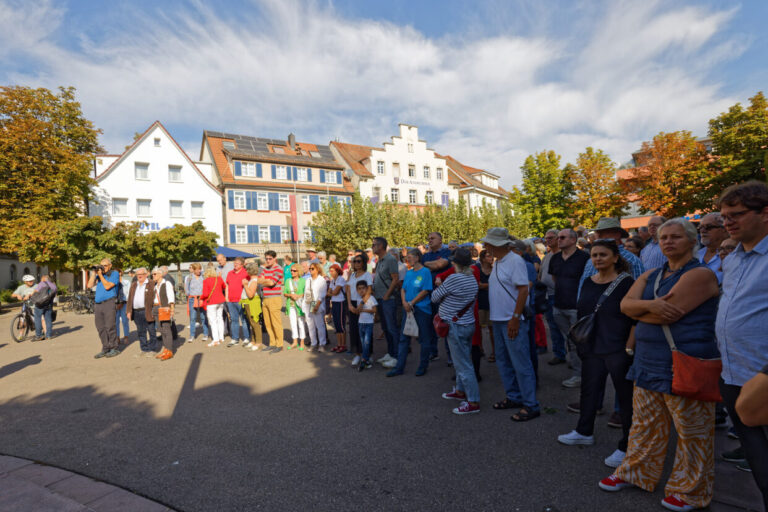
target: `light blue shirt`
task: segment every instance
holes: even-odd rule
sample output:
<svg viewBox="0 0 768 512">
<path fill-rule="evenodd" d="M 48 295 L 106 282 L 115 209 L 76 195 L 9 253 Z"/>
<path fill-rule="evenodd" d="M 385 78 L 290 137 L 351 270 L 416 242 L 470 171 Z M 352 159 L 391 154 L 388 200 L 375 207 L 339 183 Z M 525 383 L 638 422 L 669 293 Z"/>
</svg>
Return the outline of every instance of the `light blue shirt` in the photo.
<svg viewBox="0 0 768 512">
<path fill-rule="evenodd" d="M 636 256 L 630 252 L 622 245 L 619 248 L 619 252 L 622 257 L 628 264 L 630 268 L 630 273 L 635 281 L 636 279 L 646 271 L 641 260 Z M 598 273 L 597 272 L 590 258 L 585 267 L 580 279 L 578 292 L 579 296 L 585 280 Z"/>
<path fill-rule="evenodd" d="M 722 291 L 716 323 L 716 333 L 723 366 L 722 377 L 726 384 L 741 386 L 759 372 L 768 361 L 768 285 L 766 281 L 768 274 L 768 236 L 766 236 L 749 252 L 745 252 L 741 243 L 723 262 L 723 274 Z"/>
<path fill-rule="evenodd" d="M 114 270 L 110 270 L 109 274 L 104 274 L 104 277 L 107 282 L 114 284 L 114 286 L 108 290 L 106 290 L 101 280 L 97 277 L 95 296 L 95 302 L 98 304 L 110 299 L 117 298 L 120 280 L 118 272 Z"/>
<path fill-rule="evenodd" d="M 662 267 L 667 262 L 667 258 L 663 254 L 658 242 L 650 238 L 641 251 L 640 257 L 645 270 L 649 270 Z"/>
<path fill-rule="evenodd" d="M 716 276 L 719 285 L 722 283 L 723 275 L 722 271 L 720 271 L 721 263 L 721 259 L 717 253 L 711 258 L 709 262 L 704 262 L 704 258 L 707 248 L 703 247 L 698 251 L 697 256 L 700 262 L 704 264 L 714 272 Z"/>
</svg>

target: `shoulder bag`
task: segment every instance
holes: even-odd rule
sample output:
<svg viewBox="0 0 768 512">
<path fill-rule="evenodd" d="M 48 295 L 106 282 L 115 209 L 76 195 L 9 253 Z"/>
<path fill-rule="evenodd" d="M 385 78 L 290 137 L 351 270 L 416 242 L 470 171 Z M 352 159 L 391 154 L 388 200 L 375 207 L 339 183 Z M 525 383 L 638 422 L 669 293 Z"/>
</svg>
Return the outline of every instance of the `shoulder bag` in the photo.
<svg viewBox="0 0 768 512">
<path fill-rule="evenodd" d="M 168 306 L 162 306 L 162 302 L 159 295 L 161 292 L 165 293 L 165 290 L 158 289 L 156 293 L 158 294 L 158 305 L 159 303 L 158 312 L 158 320 L 161 322 L 167 321 L 171 321 L 171 308 Z M 163 284 L 163 288 L 169 284 L 166 280 Z"/>
<path fill-rule="evenodd" d="M 719 389 L 719 380 L 722 370 L 722 363 L 721 358 L 704 359 L 688 355 L 677 349 L 669 325 L 663 324 L 661 326 L 672 353 L 672 362 L 673 378 L 671 388 L 673 394 L 701 401 L 716 402 L 721 402 L 722 398 Z M 654 297 L 659 298 L 657 293 L 663 271 L 663 267 L 658 273 L 654 286 Z"/>
<path fill-rule="evenodd" d="M 513 296 L 511 292 L 506 287 L 498 276 L 497 264 L 495 262 L 493 269 L 496 275 L 497 282 L 498 282 L 506 293 L 517 303 L 517 298 Z M 523 312 L 521 316 L 521 320 L 524 320 L 526 318 L 534 318 L 535 314 L 530 306 L 526 303 L 524 307 Z M 532 290 L 529 290 L 529 293 L 532 293 Z"/>
<path fill-rule="evenodd" d="M 630 275 L 626 273 L 622 273 L 613 280 L 610 285 L 599 298 L 597 303 L 593 312 L 578 319 L 569 330 L 569 336 L 574 343 L 584 345 L 591 343 L 594 336 L 594 328 L 596 315 L 603 303 L 612 293 L 621 281 Z"/>
</svg>

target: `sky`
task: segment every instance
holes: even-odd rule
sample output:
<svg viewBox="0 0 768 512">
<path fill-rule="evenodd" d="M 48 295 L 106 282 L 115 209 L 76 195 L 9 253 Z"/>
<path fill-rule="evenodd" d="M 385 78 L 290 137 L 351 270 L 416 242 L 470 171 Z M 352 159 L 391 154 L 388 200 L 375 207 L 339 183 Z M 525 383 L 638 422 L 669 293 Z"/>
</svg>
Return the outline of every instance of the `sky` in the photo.
<svg viewBox="0 0 768 512">
<path fill-rule="evenodd" d="M 399 133 L 398 123 L 415 124 L 430 149 L 500 175 L 502 187 L 520 184 L 520 165 L 531 153 L 552 149 L 571 162 L 588 146 L 605 150 L 618 165 L 630 161 L 632 151 L 661 131 L 689 130 L 696 136 L 706 136 L 708 120 L 768 86 L 768 3 L 763 0 L 726 1 L 648 0 L 529 0 L 483 1 L 343 0 L 133 1 L 129 2 L 0 0 L 0 84 L 42 87 L 75 86 L 84 113 L 103 133 L 100 139 L 107 153 L 118 153 L 153 122 L 159 119 L 193 159 L 198 159 L 203 129 L 284 140 L 293 131 L 299 141 L 326 145 L 331 139 L 377 147 Z"/>
</svg>

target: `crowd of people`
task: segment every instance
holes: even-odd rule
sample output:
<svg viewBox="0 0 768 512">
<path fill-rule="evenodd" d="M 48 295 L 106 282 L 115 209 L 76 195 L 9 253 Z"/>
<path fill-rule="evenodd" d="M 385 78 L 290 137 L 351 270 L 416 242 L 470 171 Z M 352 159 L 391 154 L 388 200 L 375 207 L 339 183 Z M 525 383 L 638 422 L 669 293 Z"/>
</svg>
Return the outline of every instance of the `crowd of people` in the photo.
<svg viewBox="0 0 768 512">
<path fill-rule="evenodd" d="M 557 437 L 563 445 L 593 445 L 595 417 L 603 411 L 608 375 L 615 391 L 609 424 L 622 430 L 615 450 L 604 459 L 614 472 L 598 483 L 607 492 L 634 486 L 652 492 L 660 481 L 672 426 L 677 434 L 673 469 L 665 485 L 663 507 L 681 512 L 706 507 L 712 499 L 714 483 L 714 428 L 731 426 L 731 436 L 740 440 L 739 449 L 721 455 L 752 473 L 768 507 L 768 338 L 764 333 L 768 313 L 768 185 L 752 181 L 725 189 L 719 200 L 719 211 L 704 215 L 697 226 L 683 218 L 650 217 L 646 228 L 630 235 L 615 218 L 603 218 L 592 230 L 567 228 L 546 232 L 543 237 L 519 241 L 503 227 L 491 228 L 478 243 L 445 242 L 439 232 L 429 233 L 425 246 L 395 249 L 382 237 L 373 238 L 370 249 L 349 251 L 343 265 L 323 252 L 308 251 L 305 259 L 294 263 L 289 256 L 280 264 L 274 251 L 265 251 L 262 263 L 217 255 L 216 263 L 192 264 L 184 285 L 191 343 L 201 334 L 208 347 L 240 347 L 274 356 L 284 351 L 327 351 L 351 356 L 351 365 L 361 373 L 380 363 L 389 378 L 405 374 L 414 338 L 418 343 L 414 375 L 422 377 L 441 356 L 440 338 L 444 338 L 443 356 L 454 369 L 455 384 L 442 397 L 460 402 L 452 411 L 459 416 L 481 412 L 480 360 L 496 364 L 503 388 L 491 409 L 512 411 L 512 421 L 532 421 L 542 414 L 537 396 L 539 355 L 552 350 L 549 366 L 566 365 L 570 369 L 561 386 L 580 389 L 579 401 L 567 406 L 579 415 L 574 429 Z M 124 279 L 105 258 L 86 284 L 96 290 L 95 322 L 103 346 L 96 359 L 120 354 L 117 322 L 134 321 L 142 353 L 165 361 L 175 356 L 175 286 L 164 268 L 136 269 Z M 374 361 L 373 348 L 377 322 L 387 352 Z M 284 342 L 283 315 L 290 327 L 288 343 Z M 485 330 L 492 350 L 484 352 L 483 340 Z M 21 298 L 31 289 L 18 289 Z"/>
</svg>

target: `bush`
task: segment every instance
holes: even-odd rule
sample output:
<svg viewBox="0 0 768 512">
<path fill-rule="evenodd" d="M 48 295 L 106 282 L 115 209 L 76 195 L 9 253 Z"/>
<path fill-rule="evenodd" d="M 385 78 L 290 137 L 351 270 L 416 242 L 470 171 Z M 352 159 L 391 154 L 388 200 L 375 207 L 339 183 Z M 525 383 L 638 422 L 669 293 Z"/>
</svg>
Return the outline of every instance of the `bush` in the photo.
<svg viewBox="0 0 768 512">
<path fill-rule="evenodd" d="M 12 293 L 13 295 L 14 289 L 2 289 L 4 290 L 0 290 L 0 302 L 5 303 L 14 303 L 19 301 L 17 299 L 12 297 Z"/>
<path fill-rule="evenodd" d="M 57 285 L 57 294 L 60 295 L 67 295 L 69 292 L 69 287 L 66 285 Z"/>
</svg>

